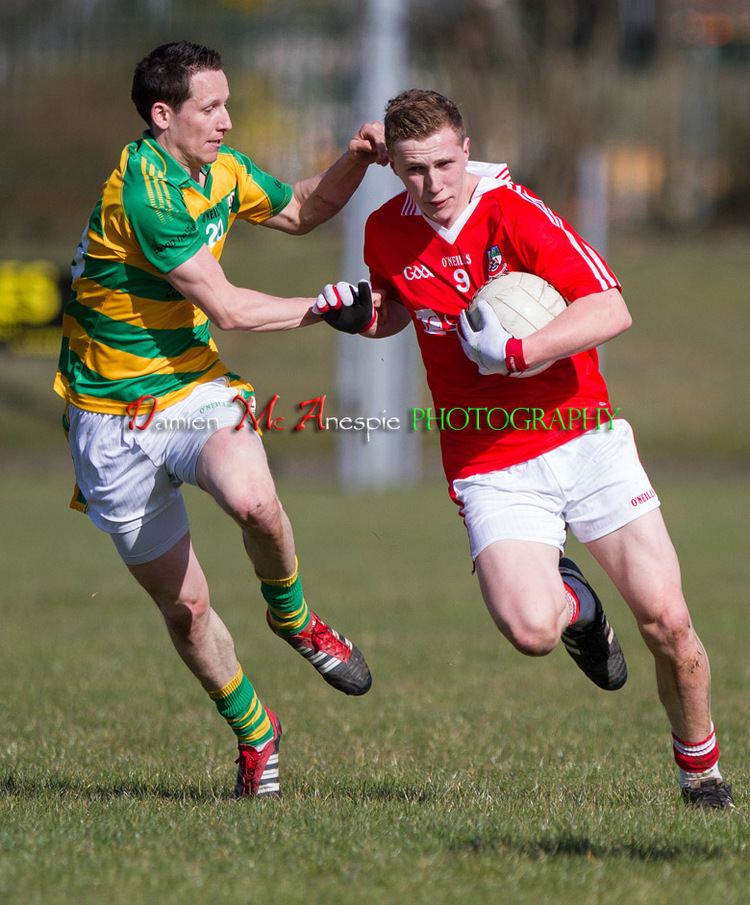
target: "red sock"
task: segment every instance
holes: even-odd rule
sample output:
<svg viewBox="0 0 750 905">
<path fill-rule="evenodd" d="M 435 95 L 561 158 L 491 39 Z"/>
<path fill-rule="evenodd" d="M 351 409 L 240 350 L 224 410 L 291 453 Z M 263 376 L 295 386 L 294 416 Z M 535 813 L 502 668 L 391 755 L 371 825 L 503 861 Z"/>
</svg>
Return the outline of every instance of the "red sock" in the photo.
<svg viewBox="0 0 750 905">
<path fill-rule="evenodd" d="M 580 611 L 580 605 L 578 597 L 572 588 L 565 582 L 563 582 L 569 610 L 569 617 L 568 626 L 575 624 L 578 619 Z"/>
<path fill-rule="evenodd" d="M 717 763 L 719 759 L 719 749 L 713 724 L 711 724 L 711 730 L 708 736 L 702 740 L 695 742 L 683 740 L 672 734 L 674 759 L 678 766 L 687 773 L 700 773 L 712 769 Z"/>
</svg>

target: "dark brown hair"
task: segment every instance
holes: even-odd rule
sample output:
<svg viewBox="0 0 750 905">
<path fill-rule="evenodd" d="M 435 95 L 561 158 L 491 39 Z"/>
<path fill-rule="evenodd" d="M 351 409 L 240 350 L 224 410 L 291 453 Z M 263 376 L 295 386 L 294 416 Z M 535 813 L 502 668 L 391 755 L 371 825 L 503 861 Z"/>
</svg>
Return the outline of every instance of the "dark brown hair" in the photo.
<svg viewBox="0 0 750 905">
<path fill-rule="evenodd" d="M 154 103 L 162 101 L 177 111 L 190 95 L 190 79 L 196 72 L 223 70 L 221 55 L 216 51 L 202 45 L 181 41 L 161 45 L 152 51 L 138 63 L 135 69 L 132 86 L 131 97 L 140 115 L 150 127 L 151 123 L 151 110 Z"/>
</svg>

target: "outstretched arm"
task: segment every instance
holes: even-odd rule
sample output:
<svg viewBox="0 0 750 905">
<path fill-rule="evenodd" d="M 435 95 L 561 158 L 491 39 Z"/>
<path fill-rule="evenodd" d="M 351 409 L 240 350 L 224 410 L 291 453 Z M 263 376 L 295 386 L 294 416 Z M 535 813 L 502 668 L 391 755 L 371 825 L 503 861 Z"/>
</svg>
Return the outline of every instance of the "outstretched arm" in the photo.
<svg viewBox="0 0 750 905">
<path fill-rule="evenodd" d="M 227 278 L 219 263 L 204 244 L 195 255 L 165 275 L 167 280 L 184 296 L 207 314 L 213 324 L 224 330 L 273 331 L 286 330 L 319 322 L 319 318 L 310 312 L 314 298 L 284 298 L 272 296 L 258 291 L 236 287 Z"/>
<path fill-rule="evenodd" d="M 365 123 L 350 141 L 347 151 L 324 172 L 296 183 L 293 187 L 293 197 L 284 209 L 275 216 L 265 221 L 261 225 L 292 234 L 304 234 L 333 217 L 347 202 L 362 181 L 369 165 L 376 163 L 384 166 L 387 162 L 383 128 L 381 122 Z"/>
</svg>

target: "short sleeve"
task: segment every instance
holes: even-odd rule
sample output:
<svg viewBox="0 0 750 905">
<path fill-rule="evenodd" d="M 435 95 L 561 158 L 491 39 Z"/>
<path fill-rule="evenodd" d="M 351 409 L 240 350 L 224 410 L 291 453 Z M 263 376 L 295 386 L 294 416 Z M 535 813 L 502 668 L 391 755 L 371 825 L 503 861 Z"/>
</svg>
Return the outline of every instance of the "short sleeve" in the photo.
<svg viewBox="0 0 750 905">
<path fill-rule="evenodd" d="M 591 246 L 558 214 L 549 208 L 535 195 L 523 186 L 512 184 L 503 193 L 502 205 L 505 235 L 515 250 L 523 269 L 536 274 L 551 284 L 568 300 L 572 301 L 583 296 L 621 287 L 617 278 L 599 253 Z"/>
<path fill-rule="evenodd" d="M 238 172 L 238 202 L 237 217 L 251 222 L 260 223 L 274 216 L 284 209 L 292 198 L 293 190 L 291 185 L 282 181 L 259 168 L 250 158 L 238 151 L 231 149 Z"/>
</svg>

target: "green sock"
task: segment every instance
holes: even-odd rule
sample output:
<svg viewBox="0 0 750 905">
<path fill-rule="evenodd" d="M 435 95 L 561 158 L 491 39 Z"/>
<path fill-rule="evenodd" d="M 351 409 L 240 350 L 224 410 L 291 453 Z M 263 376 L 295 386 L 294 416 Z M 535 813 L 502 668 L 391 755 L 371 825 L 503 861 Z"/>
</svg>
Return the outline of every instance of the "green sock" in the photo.
<svg viewBox="0 0 750 905">
<path fill-rule="evenodd" d="M 294 573 L 287 578 L 279 579 L 267 579 L 259 575 L 262 595 L 267 603 L 271 620 L 275 629 L 282 634 L 289 635 L 297 634 L 307 626 L 310 620 L 310 612 L 304 597 L 296 559 Z"/>
<path fill-rule="evenodd" d="M 213 699 L 219 712 L 226 720 L 241 744 L 260 748 L 273 737 L 273 728 L 263 705 L 257 695 L 254 688 L 244 674 L 242 668 L 238 667 L 237 675 L 221 689 L 209 692 L 209 696 Z"/>
</svg>

